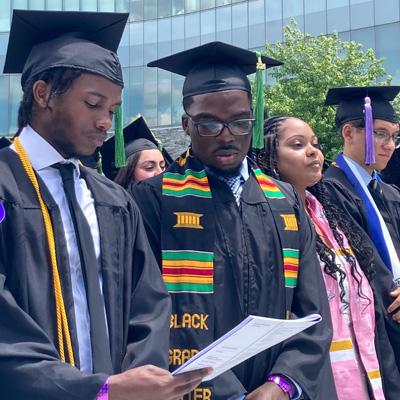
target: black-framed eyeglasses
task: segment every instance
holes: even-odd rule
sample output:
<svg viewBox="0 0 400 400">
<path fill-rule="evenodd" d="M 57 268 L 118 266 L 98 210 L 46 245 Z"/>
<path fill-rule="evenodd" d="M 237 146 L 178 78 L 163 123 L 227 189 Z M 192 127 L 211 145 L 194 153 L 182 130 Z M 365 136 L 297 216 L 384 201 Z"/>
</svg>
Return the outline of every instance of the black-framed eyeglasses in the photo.
<svg viewBox="0 0 400 400">
<path fill-rule="evenodd" d="M 226 122 L 215 120 L 201 121 L 197 122 L 193 120 L 193 117 L 186 112 L 187 117 L 191 121 L 197 132 L 200 136 L 207 137 L 215 137 L 219 135 L 223 130 L 226 127 L 232 135 L 237 136 L 242 136 L 246 135 L 250 133 L 254 124 L 255 119 L 253 118 L 239 119 L 228 122 Z"/>
</svg>

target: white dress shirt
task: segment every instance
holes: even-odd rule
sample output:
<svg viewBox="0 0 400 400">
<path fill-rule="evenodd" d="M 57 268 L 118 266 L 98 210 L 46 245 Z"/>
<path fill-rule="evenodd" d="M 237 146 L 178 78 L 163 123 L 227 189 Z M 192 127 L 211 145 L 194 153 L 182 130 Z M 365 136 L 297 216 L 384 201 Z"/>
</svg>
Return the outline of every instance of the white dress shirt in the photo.
<svg viewBox="0 0 400 400">
<path fill-rule="evenodd" d="M 74 164 L 74 186 L 78 202 L 87 220 L 92 234 L 99 273 L 100 288 L 102 289 L 102 278 L 100 268 L 100 239 L 98 223 L 94 205 L 94 199 L 84 180 L 80 176 L 78 160 L 74 159 L 65 160 L 51 145 L 28 125 L 21 132 L 19 139 L 27 154 L 33 168 L 42 179 L 59 208 L 68 251 L 76 325 L 79 350 L 80 370 L 91 373 L 93 370 L 90 331 L 90 319 L 84 281 L 75 231 L 68 204 L 59 170 L 51 166 L 57 163 L 70 162 Z M 13 144 L 11 148 L 15 151 Z"/>
</svg>

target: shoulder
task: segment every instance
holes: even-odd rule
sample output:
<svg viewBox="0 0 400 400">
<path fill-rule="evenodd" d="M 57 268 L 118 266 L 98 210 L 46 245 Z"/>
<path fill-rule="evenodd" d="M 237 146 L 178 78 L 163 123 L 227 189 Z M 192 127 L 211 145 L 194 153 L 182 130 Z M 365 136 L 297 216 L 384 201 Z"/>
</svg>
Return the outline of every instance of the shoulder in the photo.
<svg viewBox="0 0 400 400">
<path fill-rule="evenodd" d="M 19 196 L 21 182 L 18 183 L 18 180 L 16 174 L 16 170 L 23 168 L 21 164 L 16 153 L 9 148 L 4 148 L 0 150 L 0 198 L 7 201 L 14 202 L 19 202 L 18 199 L 20 199 L 20 194 Z"/>
</svg>

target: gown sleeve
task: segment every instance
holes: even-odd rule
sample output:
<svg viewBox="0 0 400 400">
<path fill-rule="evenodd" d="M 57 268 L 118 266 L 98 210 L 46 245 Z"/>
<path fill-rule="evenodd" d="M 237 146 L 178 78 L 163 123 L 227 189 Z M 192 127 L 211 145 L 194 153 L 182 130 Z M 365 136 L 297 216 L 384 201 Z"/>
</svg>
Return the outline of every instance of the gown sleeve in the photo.
<svg viewBox="0 0 400 400">
<path fill-rule="evenodd" d="M 131 315 L 129 323 L 128 348 L 123 364 L 124 370 L 134 363 L 135 367 L 147 364 L 151 364 L 168 369 L 169 328 L 171 313 L 171 300 L 161 276 L 160 271 L 148 242 L 143 222 L 136 204 L 132 204 L 134 221 L 136 221 L 136 232 L 133 251 L 133 289 L 131 297 Z"/>
</svg>

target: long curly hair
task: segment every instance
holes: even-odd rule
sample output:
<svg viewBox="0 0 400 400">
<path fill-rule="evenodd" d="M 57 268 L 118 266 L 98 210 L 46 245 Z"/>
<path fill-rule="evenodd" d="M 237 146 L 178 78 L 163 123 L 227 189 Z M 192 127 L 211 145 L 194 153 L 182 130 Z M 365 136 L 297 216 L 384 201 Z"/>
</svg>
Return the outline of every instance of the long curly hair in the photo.
<svg viewBox="0 0 400 400">
<path fill-rule="evenodd" d="M 362 276 L 357 272 L 356 265 L 356 258 L 369 283 L 374 278 L 373 249 L 361 238 L 365 237 L 362 232 L 361 228 L 356 225 L 352 220 L 348 218 L 342 209 L 330 201 L 327 195 L 325 186 L 322 178 L 318 183 L 308 189 L 318 200 L 322 206 L 331 229 L 343 255 L 350 266 L 351 273 L 357 284 L 358 295 L 361 297 L 370 301 L 362 292 L 361 285 Z M 264 131 L 265 147 L 263 151 L 258 153 L 257 160 L 260 167 L 265 173 L 279 180 L 280 177 L 278 162 L 279 135 L 282 130 L 282 126 L 284 122 L 293 117 L 287 116 L 279 116 L 269 118 L 264 121 Z M 340 297 L 345 306 L 349 306 L 344 300 L 345 291 L 343 282 L 347 274 L 336 264 L 336 255 L 331 249 L 327 247 L 317 233 L 316 238 L 316 248 L 319 258 L 324 264 L 324 272 L 329 275 L 338 282 L 340 289 Z M 339 232 L 339 228 L 343 233 L 347 239 L 351 249 L 345 248 L 343 235 Z"/>
</svg>

